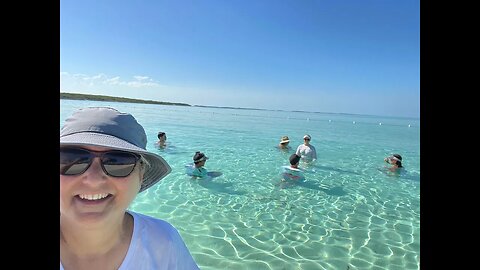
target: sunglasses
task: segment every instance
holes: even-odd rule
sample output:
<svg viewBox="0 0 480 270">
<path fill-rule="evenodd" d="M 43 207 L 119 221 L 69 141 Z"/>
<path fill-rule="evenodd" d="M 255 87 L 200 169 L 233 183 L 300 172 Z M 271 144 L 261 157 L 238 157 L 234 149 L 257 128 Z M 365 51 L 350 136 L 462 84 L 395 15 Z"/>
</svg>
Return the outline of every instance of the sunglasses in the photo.
<svg viewBox="0 0 480 270">
<path fill-rule="evenodd" d="M 99 157 L 102 170 L 108 175 L 112 177 L 126 177 L 131 174 L 140 158 L 140 155 L 134 153 L 114 150 L 112 151 L 101 152 L 78 148 L 60 148 L 60 174 L 70 176 L 83 174 L 91 165 L 95 157 Z"/>
</svg>

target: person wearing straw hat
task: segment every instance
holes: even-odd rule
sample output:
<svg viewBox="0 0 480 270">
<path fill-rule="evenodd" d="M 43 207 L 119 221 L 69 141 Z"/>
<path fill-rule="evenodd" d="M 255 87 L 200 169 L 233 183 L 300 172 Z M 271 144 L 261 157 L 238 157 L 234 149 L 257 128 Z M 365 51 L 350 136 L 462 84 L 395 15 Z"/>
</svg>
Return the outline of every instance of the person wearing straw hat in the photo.
<svg viewBox="0 0 480 270">
<path fill-rule="evenodd" d="M 310 144 L 311 138 L 310 134 L 305 134 L 303 138 L 304 142 L 304 143 L 298 146 L 296 152 L 297 155 L 300 156 L 303 161 L 308 162 L 312 162 L 316 160 L 317 159 L 317 155 L 316 150 L 314 146 Z"/>
<path fill-rule="evenodd" d="M 166 221 L 135 212 L 127 209 L 138 194 L 147 190 L 156 184 L 171 172 L 171 168 L 162 157 L 146 150 L 147 137 L 144 129 L 131 114 L 121 112 L 113 108 L 105 107 L 88 107 L 76 111 L 66 119 L 60 131 L 60 269 L 199 269 L 177 229 Z"/>
<path fill-rule="evenodd" d="M 384 161 L 392 165 L 390 168 L 388 168 L 390 171 L 395 172 L 399 171 L 402 167 L 403 169 L 402 160 L 402 156 L 398 154 L 392 154 L 394 155 L 384 158 Z"/>
<path fill-rule="evenodd" d="M 288 136 L 282 136 L 278 146 L 279 149 L 287 150 L 292 148 L 289 145 L 289 141 L 290 141 Z"/>
</svg>

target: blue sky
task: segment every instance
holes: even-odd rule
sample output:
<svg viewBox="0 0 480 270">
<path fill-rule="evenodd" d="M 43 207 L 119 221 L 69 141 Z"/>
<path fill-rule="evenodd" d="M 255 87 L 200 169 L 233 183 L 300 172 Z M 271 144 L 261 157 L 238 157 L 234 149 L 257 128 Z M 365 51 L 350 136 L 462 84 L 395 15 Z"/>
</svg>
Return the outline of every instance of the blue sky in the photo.
<svg viewBox="0 0 480 270">
<path fill-rule="evenodd" d="M 393 1 L 389 0 L 285 0 L 196 0 L 152 0 L 134 1 L 118 0 L 84 1 L 60 0 L 60 92 L 106 95 L 200 105 L 361 114 L 420 118 L 420 4 L 418 0 Z"/>
</svg>

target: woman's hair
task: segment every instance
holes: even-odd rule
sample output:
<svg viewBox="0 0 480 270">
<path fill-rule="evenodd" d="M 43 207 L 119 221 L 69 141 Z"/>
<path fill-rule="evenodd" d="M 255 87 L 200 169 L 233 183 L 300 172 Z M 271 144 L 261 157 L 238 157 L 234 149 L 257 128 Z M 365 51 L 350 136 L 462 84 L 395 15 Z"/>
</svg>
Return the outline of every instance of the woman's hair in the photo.
<svg viewBox="0 0 480 270">
<path fill-rule="evenodd" d="M 396 160 L 396 165 L 399 167 L 403 167 L 402 164 L 402 159 L 401 155 L 397 154 L 393 154 L 393 156 L 397 158 L 399 160 Z"/>
</svg>

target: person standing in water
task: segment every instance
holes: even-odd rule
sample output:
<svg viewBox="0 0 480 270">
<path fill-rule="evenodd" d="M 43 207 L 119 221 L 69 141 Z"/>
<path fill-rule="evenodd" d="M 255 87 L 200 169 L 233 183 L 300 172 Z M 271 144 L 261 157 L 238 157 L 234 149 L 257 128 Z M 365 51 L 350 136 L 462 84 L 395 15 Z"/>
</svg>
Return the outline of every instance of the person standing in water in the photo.
<svg viewBox="0 0 480 270">
<path fill-rule="evenodd" d="M 314 146 L 310 144 L 311 139 L 311 135 L 306 134 L 303 138 L 304 139 L 304 143 L 298 146 L 296 151 L 296 155 L 300 156 L 303 161 L 308 162 L 308 163 L 313 162 L 317 159 L 317 155 L 316 150 Z"/>
</svg>

